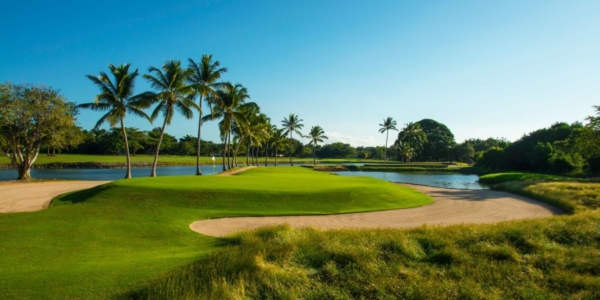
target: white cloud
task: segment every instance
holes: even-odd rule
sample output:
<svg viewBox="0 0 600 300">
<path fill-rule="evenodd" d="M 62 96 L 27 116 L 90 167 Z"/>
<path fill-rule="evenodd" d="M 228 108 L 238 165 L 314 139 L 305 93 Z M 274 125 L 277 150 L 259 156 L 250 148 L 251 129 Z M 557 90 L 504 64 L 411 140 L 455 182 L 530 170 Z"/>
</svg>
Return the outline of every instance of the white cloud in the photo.
<svg viewBox="0 0 600 300">
<path fill-rule="evenodd" d="M 363 146 L 383 146 L 384 142 L 372 136 L 355 136 L 347 135 L 336 132 L 329 132 L 329 131 L 324 134 L 329 137 L 328 138 L 325 143 L 330 144 L 328 143 L 340 142 L 349 144 L 354 147 Z"/>
</svg>

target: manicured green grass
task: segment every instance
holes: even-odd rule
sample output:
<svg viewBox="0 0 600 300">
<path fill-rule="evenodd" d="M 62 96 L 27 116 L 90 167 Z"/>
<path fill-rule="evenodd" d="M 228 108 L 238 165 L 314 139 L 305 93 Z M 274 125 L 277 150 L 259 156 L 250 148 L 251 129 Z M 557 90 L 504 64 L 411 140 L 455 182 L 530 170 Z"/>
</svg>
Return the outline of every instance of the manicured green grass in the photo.
<svg viewBox="0 0 600 300">
<path fill-rule="evenodd" d="M 0 299 L 104 299 L 141 289 L 147 284 L 158 280 L 173 270 L 196 262 L 208 253 L 222 247 L 223 240 L 200 235 L 189 230 L 189 224 L 196 220 L 229 216 L 288 215 L 297 214 L 324 214 L 389 209 L 423 205 L 432 202 L 431 198 L 414 190 L 372 178 L 344 177 L 310 171 L 303 168 L 280 167 L 276 168 L 257 168 L 238 175 L 225 177 L 207 176 L 192 176 L 145 178 L 118 181 L 60 197 L 53 202 L 49 210 L 31 213 L 0 214 Z"/>
<path fill-rule="evenodd" d="M 598 194 L 598 184 L 540 183 L 528 186 L 535 195 L 551 195 L 567 202 L 578 202 L 581 194 L 595 194 L 596 204 L 591 204 L 587 210 L 576 214 L 535 220 L 515 221 L 489 225 L 462 225 L 446 227 L 424 227 L 407 230 L 336 230 L 324 231 L 312 229 L 294 230 L 284 226 L 266 228 L 238 234 L 223 240 L 229 245 L 193 264 L 180 268 L 140 289 L 123 294 L 123 298 L 136 299 L 567 299 L 600 299 L 600 211 L 596 209 Z"/>
</svg>

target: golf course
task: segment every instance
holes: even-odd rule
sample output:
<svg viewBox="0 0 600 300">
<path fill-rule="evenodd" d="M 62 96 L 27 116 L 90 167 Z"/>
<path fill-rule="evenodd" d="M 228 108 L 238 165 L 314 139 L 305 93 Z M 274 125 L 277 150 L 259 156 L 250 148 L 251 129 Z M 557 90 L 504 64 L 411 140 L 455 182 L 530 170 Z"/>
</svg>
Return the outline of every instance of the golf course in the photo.
<svg viewBox="0 0 600 300">
<path fill-rule="evenodd" d="M 343 216 L 372 211 L 379 213 L 416 210 L 435 206 L 443 196 L 443 191 L 423 193 L 415 188 L 366 177 L 342 177 L 298 167 L 259 167 L 228 176 L 184 176 L 120 180 L 65 194 L 54 199 L 46 210 L 0 214 L 0 266 L 0 288 L 2 299 L 171 299 L 298 298 L 308 291 L 307 298 L 396 298 L 400 283 L 413 284 L 418 280 L 423 284 L 402 289 L 402 298 L 437 297 L 449 289 L 461 294 L 467 285 L 472 295 L 486 295 L 491 290 L 498 299 L 508 295 L 523 296 L 535 292 L 551 296 L 558 295 L 550 283 L 569 279 L 582 298 L 595 296 L 600 285 L 597 275 L 600 215 L 589 205 L 598 199 L 578 204 L 579 209 L 573 215 L 486 225 L 461 225 L 407 229 L 389 229 L 388 225 L 362 230 L 358 219 L 352 226 L 341 226 L 334 230 L 322 230 L 318 225 L 298 228 L 282 225 L 219 237 L 200 234 L 190 229 L 190 224 L 203 220 L 243 217 L 317 215 Z M 522 283 L 523 290 L 508 291 L 505 280 L 491 285 L 492 278 L 478 278 L 460 272 L 488 272 L 490 267 L 497 269 L 488 276 L 497 276 L 523 268 L 531 268 L 524 274 L 514 274 Z M 63 181 L 25 183 L 3 183 L 0 189 L 14 185 L 30 185 L 29 190 L 64 183 Z M 527 204 L 546 210 L 545 214 L 530 217 L 552 216 L 563 211 L 526 198 Z M 453 201 L 476 205 L 497 200 L 497 196 L 492 199 L 455 199 Z M 579 253 L 579 258 L 567 266 L 560 265 L 560 258 Z M 438 219 L 453 212 L 446 207 L 428 218 Z M 540 260 L 552 260 L 555 255 L 559 256 L 553 264 L 540 266 Z M 537 283 L 534 289 L 525 288 L 532 280 Z M 585 187 L 598 189 L 597 183 L 588 183 Z M 431 291 L 434 281 L 440 281 L 441 285 Z M 361 281 L 379 282 L 372 286 Z M 570 187 L 565 195 L 577 189 Z M 512 214 L 518 216 L 516 205 Z"/>
</svg>

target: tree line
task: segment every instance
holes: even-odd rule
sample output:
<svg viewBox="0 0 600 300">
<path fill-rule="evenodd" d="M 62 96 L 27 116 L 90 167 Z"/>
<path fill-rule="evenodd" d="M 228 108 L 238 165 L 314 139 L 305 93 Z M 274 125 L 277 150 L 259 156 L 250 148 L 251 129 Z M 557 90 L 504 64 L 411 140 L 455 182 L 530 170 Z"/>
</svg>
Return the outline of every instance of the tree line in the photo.
<svg viewBox="0 0 600 300">
<path fill-rule="evenodd" d="M 228 70 L 220 67 L 220 62 L 212 60 L 212 55 L 203 55 L 198 63 L 190 59 L 185 67 L 177 60 L 166 61 L 160 68 L 150 66 L 147 73 L 141 76 L 149 83 L 153 90 L 136 93 L 134 89 L 139 74 L 138 69 L 130 70 L 130 64 L 108 65 L 110 73 L 100 72 L 97 76 L 85 75 L 100 90 L 92 102 L 75 105 L 66 101 L 57 90 L 41 86 L 2 84 L 0 94 L 2 107 L 0 111 L 1 131 L 0 146 L 11 160 L 12 165 L 19 170 L 19 179 L 29 179 L 31 165 L 35 162 L 43 144 L 49 150 L 75 148 L 80 143 L 89 151 L 111 151 L 119 154 L 118 148 L 123 147 L 126 163 L 126 178 L 131 178 L 131 154 L 141 149 L 153 151 L 154 157 L 150 176 L 155 178 L 157 164 L 160 151 L 171 147 L 173 141 L 166 133 L 166 129 L 175 117 L 193 118 L 195 111 L 198 115 L 198 134 L 196 140 L 196 174 L 201 176 L 200 159 L 202 148 L 201 130 L 203 122 L 217 121 L 222 143 L 221 153 L 223 170 L 227 170 L 238 164 L 238 154 L 245 151 L 247 164 L 251 156 L 254 164 L 258 163 L 256 158 L 262 149 L 266 158 L 272 149 L 276 158 L 279 151 L 287 150 L 292 165 L 293 132 L 301 136 L 302 121 L 294 113 L 283 119 L 281 129 L 274 125 L 255 102 L 248 102 L 250 95 L 243 85 L 220 81 L 221 75 Z M 82 131 L 79 135 L 74 129 L 78 108 L 104 112 L 91 132 Z M 152 123 L 162 115 L 162 125 L 145 134 L 125 125 L 127 115 L 141 117 Z M 319 142 L 327 139 L 321 126 L 313 126 L 307 137 L 312 138 L 310 143 L 315 151 Z M 191 138 L 187 136 L 179 141 L 179 147 L 173 152 L 188 153 Z M 105 122 L 113 128 L 108 132 L 99 129 Z M 94 141 L 111 142 L 93 149 Z M 209 107 L 209 113 L 203 113 L 203 103 Z M 123 142 L 115 139 L 118 130 Z M 148 115 L 144 110 L 153 107 L 152 112 Z M 163 143 L 171 145 L 163 147 Z"/>
<path fill-rule="evenodd" d="M 311 157 L 316 165 L 316 158 L 352 158 L 392 160 L 409 163 L 415 161 L 456 161 L 474 163 L 485 170 L 515 170 L 580 175 L 597 174 L 600 169 L 600 117 L 591 116 L 587 118 L 588 123 L 558 123 L 531 133 L 512 143 L 504 139 L 470 139 L 458 144 L 447 125 L 428 119 L 408 123 L 398 130 L 396 120 L 388 116 L 380 125 L 379 132 L 386 134 L 385 145 L 376 147 L 356 147 L 343 143 L 323 144 L 327 138 L 324 129 L 313 125 L 307 135 L 302 134 L 303 120 L 293 113 L 283 119 L 279 128 L 262 112 L 257 102 L 249 102 L 250 95 L 243 85 L 219 80 L 226 71 L 211 55 L 202 55 L 200 61 L 189 60 L 186 67 L 177 60 L 166 61 L 160 68 L 150 67 L 141 77 L 148 81 L 153 90 L 136 93 L 134 88 L 140 74 L 137 69 L 131 71 L 129 63 L 116 66 L 109 64 L 109 73 L 101 72 L 96 76 L 85 75 L 100 90 L 92 102 L 77 105 L 68 101 L 54 88 L 27 84 L 0 84 L 0 148 L 18 171 L 19 179 L 28 179 L 30 169 L 42 149 L 51 155 L 57 151 L 86 154 L 124 154 L 127 164 L 125 178 L 131 178 L 131 156 L 141 153 L 154 155 L 151 176 L 155 176 L 159 154 L 196 155 L 196 174 L 201 176 L 200 155 L 217 155 L 221 157 L 223 170 L 237 166 L 245 155 L 245 164 L 259 164 L 258 157 L 273 158 L 286 154 L 293 166 L 292 157 Z M 188 135 L 178 139 L 165 131 L 174 118 L 192 119 L 198 112 L 198 133 L 195 137 Z M 103 112 L 93 129 L 88 131 L 74 125 L 80 108 Z M 201 136 L 203 122 L 217 121 L 221 143 L 202 141 Z M 125 120 L 128 115 L 142 118 L 153 124 L 161 116 L 157 126 L 148 132 L 126 126 Z M 399 131 L 394 142 L 388 147 L 389 131 Z M 295 136 L 310 139 L 305 146 Z M 110 130 L 99 129 L 105 122 L 111 126 Z M 210 109 L 205 113 L 202 108 L 205 104 Z M 596 112 L 600 114 L 599 106 L 595 106 Z"/>
</svg>

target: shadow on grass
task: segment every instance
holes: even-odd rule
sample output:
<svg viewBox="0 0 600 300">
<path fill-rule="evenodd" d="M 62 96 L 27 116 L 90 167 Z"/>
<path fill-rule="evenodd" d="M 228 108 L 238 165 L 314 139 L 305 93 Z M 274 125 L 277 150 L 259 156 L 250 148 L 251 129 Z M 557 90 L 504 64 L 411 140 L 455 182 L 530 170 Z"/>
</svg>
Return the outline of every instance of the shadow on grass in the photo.
<svg viewBox="0 0 600 300">
<path fill-rule="evenodd" d="M 87 189 L 73 192 L 60 196 L 54 199 L 51 204 L 68 203 L 72 203 L 72 204 L 84 202 L 93 197 L 99 194 L 103 191 L 109 188 L 111 185 L 110 183 L 102 185 Z"/>
</svg>

